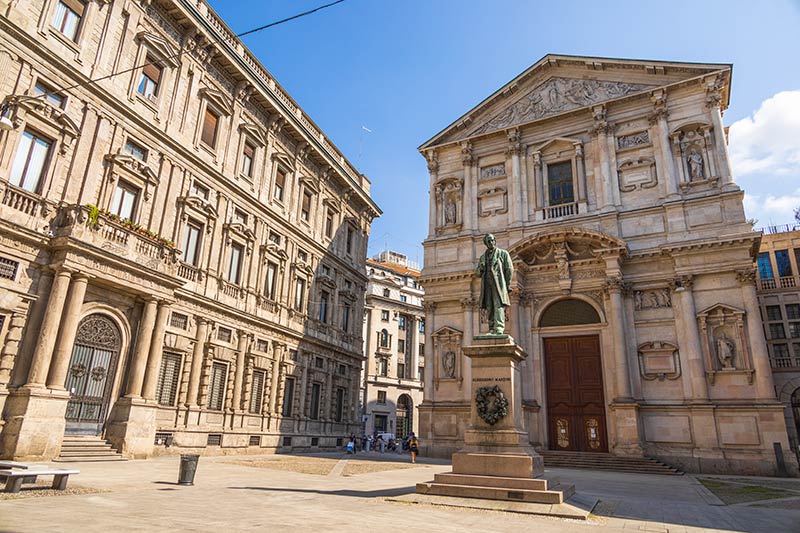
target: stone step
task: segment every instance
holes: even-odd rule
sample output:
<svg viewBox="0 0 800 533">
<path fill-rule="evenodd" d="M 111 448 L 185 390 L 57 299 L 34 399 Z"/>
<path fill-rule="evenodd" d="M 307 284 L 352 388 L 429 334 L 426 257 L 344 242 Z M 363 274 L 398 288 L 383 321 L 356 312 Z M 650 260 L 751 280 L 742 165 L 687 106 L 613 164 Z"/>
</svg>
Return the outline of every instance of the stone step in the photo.
<svg viewBox="0 0 800 533">
<path fill-rule="evenodd" d="M 61 450 L 60 456 L 64 457 L 87 456 L 97 456 L 120 455 L 114 450 L 96 450 L 92 449 L 86 450 Z"/>
<path fill-rule="evenodd" d="M 60 455 L 53 461 L 60 462 L 99 462 L 122 461 L 126 460 L 123 456 L 112 447 L 110 443 L 98 436 L 92 435 L 65 435 L 63 440 Z"/>
<path fill-rule="evenodd" d="M 578 468 L 636 473 L 671 475 L 684 475 L 681 471 L 654 459 L 646 457 L 631 457 L 617 456 L 605 453 L 568 452 L 554 451 L 541 451 L 540 453 L 544 459 L 546 467 Z"/>
<path fill-rule="evenodd" d="M 80 448 L 84 449 L 103 448 L 113 449 L 109 443 L 102 441 L 98 442 L 88 442 L 84 443 L 80 442 L 62 442 L 62 448 Z"/>
<path fill-rule="evenodd" d="M 120 455 L 116 455 L 112 456 L 91 456 L 69 457 L 60 457 L 53 459 L 53 462 L 63 463 L 86 462 L 113 462 L 126 461 L 128 460 Z"/>
<path fill-rule="evenodd" d="M 514 478 L 494 476 L 468 475 L 449 472 L 435 475 L 433 483 L 473 486 L 494 487 L 512 489 L 521 489 L 545 491 L 548 490 L 548 483 L 551 485 L 558 484 L 557 480 L 547 480 L 539 478 Z"/>
<path fill-rule="evenodd" d="M 541 490 L 513 489 L 494 487 L 448 484 L 430 482 L 426 483 L 417 483 L 416 492 L 420 494 L 494 500 L 515 501 L 533 503 L 550 504 L 554 505 L 563 503 L 565 499 L 569 499 L 574 493 L 574 485 L 559 485 L 556 490 Z"/>
</svg>

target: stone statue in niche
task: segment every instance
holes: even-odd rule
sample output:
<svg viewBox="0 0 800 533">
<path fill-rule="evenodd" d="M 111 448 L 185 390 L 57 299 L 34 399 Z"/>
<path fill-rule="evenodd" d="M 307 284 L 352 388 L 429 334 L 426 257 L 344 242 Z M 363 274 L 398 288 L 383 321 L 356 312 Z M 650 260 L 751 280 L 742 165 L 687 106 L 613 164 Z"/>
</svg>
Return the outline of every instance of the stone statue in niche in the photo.
<svg viewBox="0 0 800 533">
<path fill-rule="evenodd" d="M 692 181 L 699 181 L 704 179 L 704 163 L 702 155 L 696 150 L 692 148 L 687 158 L 687 162 L 689 167 L 690 179 Z"/>
<path fill-rule="evenodd" d="M 444 208 L 445 222 L 446 225 L 455 224 L 456 222 L 456 206 L 455 201 L 451 198 L 446 200 Z"/>
<path fill-rule="evenodd" d="M 723 335 L 716 338 L 715 341 L 718 359 L 722 369 L 734 369 L 734 363 L 735 347 L 733 342 Z"/>
<path fill-rule="evenodd" d="M 455 351 L 449 350 L 443 354 L 442 359 L 443 377 L 448 378 L 455 378 Z"/>
</svg>

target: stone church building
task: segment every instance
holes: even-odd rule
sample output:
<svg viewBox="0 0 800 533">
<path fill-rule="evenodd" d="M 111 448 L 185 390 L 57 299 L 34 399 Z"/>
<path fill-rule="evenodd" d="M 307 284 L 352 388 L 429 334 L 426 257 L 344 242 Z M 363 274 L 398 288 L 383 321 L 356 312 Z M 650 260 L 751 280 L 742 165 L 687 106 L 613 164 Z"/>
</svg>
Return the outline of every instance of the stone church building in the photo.
<svg viewBox="0 0 800 533">
<path fill-rule="evenodd" d="M 204 453 L 239 453 L 334 447 L 360 426 L 358 407 L 366 249 L 370 223 L 381 212 L 370 197 L 370 185 L 203 0 L 36 0 L 21 2 L 0 0 L 0 203 L 0 457 L 51 459 L 59 455 L 66 434 L 101 437 L 126 456 L 137 457 L 188 450 Z"/>
<path fill-rule="evenodd" d="M 653 457 L 688 471 L 774 475 L 777 463 L 773 445 L 779 443 L 790 470 L 797 471 L 797 463 L 789 449 L 782 405 L 777 402 L 756 295 L 754 260 L 760 236 L 744 218 L 741 189 L 733 182 L 721 114 L 729 102 L 732 65 L 706 64 L 547 55 L 420 147 L 430 172 L 430 225 L 421 280 L 426 292 L 426 338 L 425 399 L 419 410 L 421 442 L 429 454 L 444 456 L 461 448 L 470 410 L 470 362 L 461 352 L 475 334 L 487 330 L 476 303 L 480 281 L 472 273 L 483 248 L 482 235 L 494 232 L 499 247 L 509 249 L 515 268 L 506 330 L 528 354 L 522 366 L 524 422 L 531 442 L 536 448 Z"/>
</svg>

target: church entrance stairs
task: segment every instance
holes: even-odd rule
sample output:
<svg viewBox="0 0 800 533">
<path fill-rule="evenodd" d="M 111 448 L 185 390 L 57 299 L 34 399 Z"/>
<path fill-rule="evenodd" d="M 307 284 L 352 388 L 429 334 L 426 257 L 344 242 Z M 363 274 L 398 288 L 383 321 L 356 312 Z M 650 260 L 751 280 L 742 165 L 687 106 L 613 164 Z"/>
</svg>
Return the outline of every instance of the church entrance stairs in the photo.
<svg viewBox="0 0 800 533">
<path fill-rule="evenodd" d="M 545 450 L 538 451 L 544 459 L 545 468 L 575 468 L 648 474 L 675 475 L 683 475 L 682 471 L 651 458 L 645 457 L 633 457 L 617 456 L 607 453 L 579 452 L 568 452 Z"/>
</svg>

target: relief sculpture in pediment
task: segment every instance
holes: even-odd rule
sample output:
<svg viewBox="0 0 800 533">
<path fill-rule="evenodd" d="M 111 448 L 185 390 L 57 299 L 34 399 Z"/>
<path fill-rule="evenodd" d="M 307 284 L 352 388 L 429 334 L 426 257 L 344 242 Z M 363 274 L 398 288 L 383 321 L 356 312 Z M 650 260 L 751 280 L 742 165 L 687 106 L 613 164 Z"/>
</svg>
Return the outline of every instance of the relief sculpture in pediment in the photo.
<svg viewBox="0 0 800 533">
<path fill-rule="evenodd" d="M 572 79 L 558 77 L 550 79 L 534 89 L 515 103 L 470 134 L 476 135 L 539 119 L 551 115 L 642 91 L 652 87 L 648 85 L 608 81 Z"/>
</svg>

